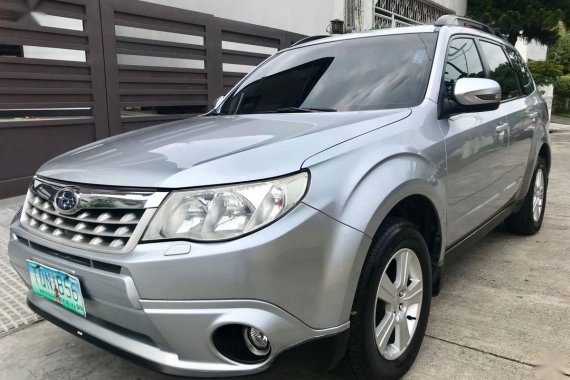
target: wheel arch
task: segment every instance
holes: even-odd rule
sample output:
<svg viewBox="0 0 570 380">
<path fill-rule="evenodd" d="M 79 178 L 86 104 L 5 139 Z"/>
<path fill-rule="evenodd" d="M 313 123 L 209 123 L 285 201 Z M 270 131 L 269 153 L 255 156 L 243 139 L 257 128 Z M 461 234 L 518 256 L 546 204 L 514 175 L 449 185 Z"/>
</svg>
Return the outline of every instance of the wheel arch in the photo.
<svg viewBox="0 0 570 380">
<path fill-rule="evenodd" d="M 544 159 L 546 163 L 547 169 L 549 172 L 551 168 L 551 151 L 549 146 L 547 143 L 543 143 L 539 151 L 538 156 Z"/>
<path fill-rule="evenodd" d="M 432 171 L 427 171 L 427 161 L 422 161 L 418 165 L 423 167 L 424 178 L 408 178 L 392 189 L 382 200 L 371 215 L 364 231 L 369 236 L 373 238 L 390 217 L 396 217 L 404 219 L 417 226 L 425 240 L 430 252 L 430 256 L 434 265 L 440 264 L 444 255 L 446 219 L 445 196 L 445 189 L 443 180 L 438 177 L 435 168 L 431 167 Z"/>
<path fill-rule="evenodd" d="M 388 145 L 383 147 L 387 153 L 379 156 L 378 148 L 366 142 L 366 149 L 355 151 L 351 150 L 341 155 L 343 159 L 336 159 L 337 155 L 312 160 L 307 166 L 311 173 L 310 189 L 303 202 L 329 216 L 337 221 L 363 233 L 362 240 L 370 244 L 381 225 L 392 212 L 407 216 L 412 222 L 416 219 L 410 209 L 429 210 L 426 214 L 433 218 L 423 218 L 433 220 L 437 233 L 442 238 L 431 246 L 435 265 L 440 265 L 443 258 L 443 248 L 445 244 L 446 218 L 446 191 L 444 171 L 445 160 L 444 155 L 429 157 L 422 152 L 403 151 L 402 146 L 394 147 Z M 350 270 L 351 285 L 346 297 L 351 306 L 355 290 L 369 252 L 369 247 L 358 252 L 345 252 L 351 259 L 353 264 Z M 390 155 L 390 150 L 397 151 Z M 333 275 L 339 275 L 336 270 Z"/>
<path fill-rule="evenodd" d="M 442 231 L 441 222 L 436 208 L 432 201 L 424 195 L 420 194 L 413 194 L 404 198 L 395 205 L 388 213 L 378 228 L 380 231 L 386 221 L 393 218 L 400 218 L 408 221 L 416 226 L 427 244 L 430 255 L 432 265 L 436 265 L 440 263 L 442 248 Z"/>
<path fill-rule="evenodd" d="M 552 162 L 549 133 L 547 128 L 537 128 L 531 147 L 528 161 L 526 169 L 519 191 L 514 198 L 518 201 L 522 201 L 530 188 L 531 180 L 533 174 L 539 157 L 543 158 L 546 162 L 548 171 L 550 171 Z"/>
<path fill-rule="evenodd" d="M 442 214 L 438 209 L 432 197 L 421 192 L 415 192 L 411 190 L 405 193 L 400 189 L 394 193 L 400 195 L 389 198 L 383 205 L 388 211 L 384 211 L 380 207 L 378 211 L 384 216 L 379 220 L 373 220 L 369 225 L 369 229 L 374 229 L 370 236 L 372 240 L 364 258 L 359 260 L 362 264 L 359 269 L 360 277 L 365 265 L 369 258 L 370 253 L 375 241 L 391 220 L 404 220 L 416 226 L 426 243 L 430 258 L 432 274 L 432 295 L 437 296 L 441 290 L 442 282 L 442 271 L 445 249 L 445 239 L 444 228 L 446 220 L 445 213 Z M 417 187 L 413 186 L 409 189 L 414 189 Z"/>
</svg>

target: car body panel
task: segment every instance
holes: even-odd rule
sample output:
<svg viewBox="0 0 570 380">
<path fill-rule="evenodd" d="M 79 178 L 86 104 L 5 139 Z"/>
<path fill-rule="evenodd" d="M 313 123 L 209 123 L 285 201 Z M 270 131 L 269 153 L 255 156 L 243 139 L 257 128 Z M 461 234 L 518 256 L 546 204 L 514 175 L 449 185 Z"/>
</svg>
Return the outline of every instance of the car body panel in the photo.
<svg viewBox="0 0 570 380">
<path fill-rule="evenodd" d="M 448 227 L 446 235 L 448 243 L 452 244 L 473 230 L 484 221 L 488 219 L 510 200 L 516 189 L 509 183 L 507 175 L 509 170 L 508 161 L 508 131 L 499 132 L 495 129 L 507 123 L 507 117 L 503 115 L 504 110 L 500 108 L 495 111 L 455 115 L 439 121 L 446 142 L 447 156 L 447 193 Z"/>
<path fill-rule="evenodd" d="M 309 340 L 333 336 L 348 329 L 348 323 L 335 328 L 320 330 L 311 329 L 291 315 L 271 304 L 255 300 L 230 300 L 167 302 L 145 301 L 145 318 L 152 326 L 156 325 L 157 333 L 173 342 L 172 346 L 161 347 L 139 336 L 132 334 L 125 334 L 125 330 L 114 330 L 91 319 L 86 319 L 76 315 L 68 315 L 67 311 L 44 298 L 31 293 L 28 297 L 28 303 L 31 307 L 57 323 L 62 321 L 73 334 L 84 339 L 106 343 L 107 349 L 118 351 L 138 364 L 144 363 L 153 369 L 178 376 L 202 378 L 207 377 L 227 377 L 258 373 L 267 369 L 282 352 Z M 218 327 L 235 321 L 249 321 L 273 336 L 276 345 L 268 360 L 261 363 L 241 364 L 223 358 L 213 347 L 210 337 L 212 332 Z M 124 314 L 122 319 L 131 318 L 132 314 Z M 178 355 L 175 349 L 180 350 Z"/>
<path fill-rule="evenodd" d="M 537 89 L 533 94 L 526 99 L 532 106 L 533 111 L 522 111 L 528 113 L 538 112 L 538 116 L 534 122 L 534 129 L 530 141 L 530 147 L 528 155 L 525 159 L 523 155 L 527 149 L 522 141 L 517 142 L 514 144 L 520 144 L 520 147 L 515 147 L 515 155 L 517 149 L 523 152 L 518 152 L 522 161 L 521 167 L 525 167 L 521 185 L 515 197 L 518 200 L 522 200 L 528 191 L 539 154 L 542 148 L 545 146 L 548 164 L 551 162 L 550 149 L 551 139 L 548 126 L 549 114 L 547 106 L 545 102 L 540 96 Z M 524 137 L 522 140 L 527 140 Z"/>
<path fill-rule="evenodd" d="M 531 136 L 541 133 L 527 116 L 536 109 L 544 107 L 544 102 L 536 91 L 531 95 L 501 102 L 499 109 L 494 111 L 466 113 L 439 119 L 439 123 L 444 135 L 447 152 L 447 228 L 445 232 L 447 245 L 452 246 L 490 219 L 509 203 L 521 200 L 527 192 L 520 189 L 532 174 L 532 170 L 522 170 L 529 161 L 530 141 Z M 444 70 L 449 39 L 463 36 L 480 38 L 503 45 L 508 43 L 495 36 L 469 28 L 457 27 L 441 27 L 431 78 L 427 96 L 433 99 L 439 99 L 441 87 L 441 76 Z M 508 126 L 504 132 L 500 131 L 503 126 Z"/>
<path fill-rule="evenodd" d="M 112 186 L 173 189 L 242 182 L 274 177 L 297 171 L 307 157 L 359 135 L 407 117 L 411 111 L 406 109 L 353 112 L 250 115 L 222 116 L 204 116 L 143 129 L 96 142 L 57 157 L 43 165 L 37 172 L 38 176 L 66 182 Z"/>
<path fill-rule="evenodd" d="M 335 327 L 348 321 L 360 270 L 371 240 L 358 230 L 349 227 L 304 204 L 300 204 L 284 217 L 264 229 L 264 234 L 254 233 L 239 239 L 217 243 L 204 243 L 176 241 L 140 244 L 127 254 L 96 253 L 83 249 L 69 247 L 38 236 L 28 231 L 16 220 L 12 225 L 12 231 L 21 238 L 35 242 L 35 249 L 18 245 L 18 249 L 11 261 L 23 278 L 27 279 L 26 262 L 28 258 L 78 277 L 85 293 L 87 313 L 99 316 L 92 306 L 100 299 L 119 307 L 141 308 L 138 300 L 257 299 L 272 303 L 292 314 L 309 326 L 316 329 Z M 50 250 L 118 266 L 122 269 L 120 274 L 104 272 L 49 255 Z M 168 251 L 173 245 L 188 245 L 188 254 L 168 255 Z M 163 281 L 167 272 L 169 281 Z"/>
<path fill-rule="evenodd" d="M 303 168 L 309 169 L 312 176 L 312 188 L 305 198 L 306 203 L 322 211 L 328 215 L 373 237 L 381 222 L 392 208 L 400 201 L 410 195 L 423 195 L 431 201 L 437 211 L 440 221 L 446 221 L 445 192 L 445 146 L 439 124 L 427 120 L 435 120 L 437 116 L 437 105 L 427 99 L 419 106 L 414 108 L 411 116 L 401 122 L 373 131 L 311 157 L 303 164 Z"/>
</svg>

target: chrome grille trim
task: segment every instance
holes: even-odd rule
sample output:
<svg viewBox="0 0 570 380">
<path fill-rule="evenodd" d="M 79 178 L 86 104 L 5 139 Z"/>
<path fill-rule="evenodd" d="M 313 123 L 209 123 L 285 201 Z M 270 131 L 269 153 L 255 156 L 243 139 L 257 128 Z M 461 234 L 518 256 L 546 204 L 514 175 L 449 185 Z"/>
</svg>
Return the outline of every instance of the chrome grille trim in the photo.
<svg viewBox="0 0 570 380">
<path fill-rule="evenodd" d="M 22 226 L 32 233 L 52 241 L 77 248 L 106 253 L 125 253 L 130 251 L 138 242 L 156 209 L 168 193 L 164 192 L 150 192 L 140 191 L 126 192 L 95 189 L 34 178 L 27 194 L 21 218 Z M 55 194 L 62 189 L 72 187 L 80 194 L 78 209 L 70 214 L 58 210 L 55 204 Z"/>
</svg>

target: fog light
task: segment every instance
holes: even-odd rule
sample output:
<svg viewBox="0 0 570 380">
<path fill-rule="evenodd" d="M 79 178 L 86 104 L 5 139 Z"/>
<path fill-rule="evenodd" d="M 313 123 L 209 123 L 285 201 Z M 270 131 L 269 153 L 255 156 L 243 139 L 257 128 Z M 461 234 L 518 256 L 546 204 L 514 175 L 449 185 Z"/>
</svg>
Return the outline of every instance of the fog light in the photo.
<svg viewBox="0 0 570 380">
<path fill-rule="evenodd" d="M 267 336 L 257 329 L 252 327 L 245 327 L 243 331 L 244 333 L 244 338 L 247 348 L 255 355 L 260 356 L 264 356 L 268 354 L 270 350 L 270 345 Z"/>
<path fill-rule="evenodd" d="M 12 233 L 12 240 L 18 241 L 18 236 L 16 234 Z"/>
</svg>

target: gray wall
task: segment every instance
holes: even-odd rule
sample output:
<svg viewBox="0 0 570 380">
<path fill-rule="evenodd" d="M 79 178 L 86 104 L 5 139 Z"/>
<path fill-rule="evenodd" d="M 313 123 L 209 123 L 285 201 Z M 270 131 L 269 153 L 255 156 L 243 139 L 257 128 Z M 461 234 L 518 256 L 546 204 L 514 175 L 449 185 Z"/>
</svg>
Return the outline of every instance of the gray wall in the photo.
<svg viewBox="0 0 570 380">
<path fill-rule="evenodd" d="M 432 1 L 437 4 L 453 10 L 455 11 L 457 15 L 463 16 L 466 14 L 467 8 L 467 0 L 439 0 L 435 1 Z"/>
<path fill-rule="evenodd" d="M 293 32 L 308 35 L 324 34 L 330 21 L 335 18 L 344 19 L 345 0 L 236 0 L 144 0 L 144 1 L 207 13 L 220 17 L 264 26 L 287 30 Z"/>
</svg>

